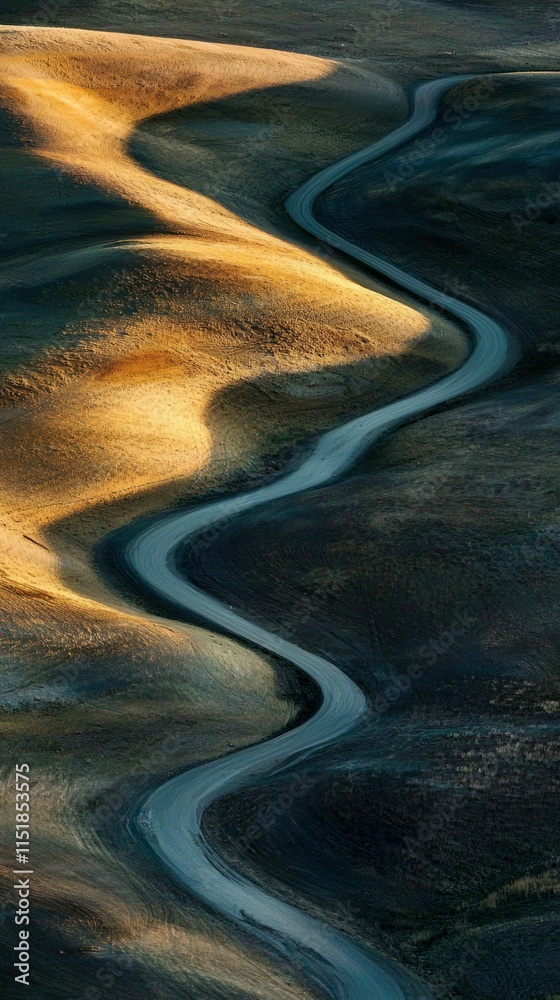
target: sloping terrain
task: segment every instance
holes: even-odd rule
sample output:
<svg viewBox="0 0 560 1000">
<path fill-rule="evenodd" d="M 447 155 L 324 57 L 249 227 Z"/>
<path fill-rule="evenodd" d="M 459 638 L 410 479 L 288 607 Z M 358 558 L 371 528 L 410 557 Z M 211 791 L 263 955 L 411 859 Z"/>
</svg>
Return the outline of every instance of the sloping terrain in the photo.
<svg viewBox="0 0 560 1000">
<path fill-rule="evenodd" d="M 3 22 L 24 25 L 75 27 L 215 41 L 296 51 L 345 60 L 375 60 L 375 69 L 384 66 L 392 79 L 411 81 L 455 72 L 476 70 L 556 68 L 558 55 L 559 14 L 556 5 L 548 0 L 367 0 L 300 0 L 287 6 L 285 0 L 140 0 L 94 0 L 86 6 L 76 0 L 47 0 L 40 6 L 30 0 L 4 0 Z"/>
<path fill-rule="evenodd" d="M 405 112 L 401 88 L 360 68 L 355 72 L 323 59 L 170 41 L 72 31 L 6 28 L 0 32 L 2 101 L 1 268 L 4 345 L 0 370 L 0 433 L 3 463 L 1 595 L 4 633 L 1 725 L 9 753 L 5 793 L 11 802 L 11 761 L 26 758 L 33 773 L 36 944 L 35 983 L 42 996 L 75 997 L 77 988 L 147 996 L 254 997 L 307 995 L 291 974 L 237 941 L 166 883 L 122 830 L 128 814 L 146 790 L 173 772 L 293 724 L 314 695 L 277 663 L 204 630 L 152 618 L 101 582 L 92 564 L 92 546 L 106 532 L 155 509 L 277 472 L 317 430 L 432 380 L 461 362 L 467 349 L 464 335 L 445 319 L 400 298 L 328 255 L 315 255 L 294 238 L 294 227 L 283 219 L 278 199 L 311 171 L 388 129 Z M 253 195 L 264 207 L 248 204 L 252 176 L 213 169 L 240 134 L 240 99 L 253 93 L 258 114 Z M 325 125 L 315 128 L 318 161 L 300 136 L 309 101 Z M 276 148 L 284 176 L 267 192 L 259 157 L 272 166 Z M 218 102 L 222 122 L 208 153 L 203 113 L 211 126 Z M 8 845 L 12 842 L 10 806 L 3 831 Z M 170 141 L 159 132 L 174 114 Z M 211 190 L 204 186 L 204 160 L 213 177 Z M 170 142 L 175 155 L 176 177 L 166 157 Z M 11 921 L 2 926 L 10 944 Z"/>
<path fill-rule="evenodd" d="M 371 168 L 361 168 L 327 191 L 316 204 L 317 214 L 342 233 L 349 226 L 358 245 L 380 252 L 420 275 L 428 275 L 439 286 L 501 317 L 519 343 L 524 372 L 547 372 L 558 363 L 558 311 L 560 304 L 556 275 L 560 262 L 560 186 L 557 151 L 557 124 L 560 107 L 559 74 L 517 74 L 470 80 L 450 92 L 442 102 L 439 117 L 414 146 L 406 148 Z"/>
<path fill-rule="evenodd" d="M 558 97 L 555 77 L 500 80 L 489 105 L 481 102 L 462 126 L 443 117 L 434 126 L 451 128 L 428 156 L 405 148 L 371 173 L 363 169 L 323 197 L 320 218 L 345 236 L 348 218 L 352 238 L 513 324 L 522 356 L 516 368 L 495 390 L 390 435 L 342 483 L 241 516 L 208 545 L 184 553 L 189 577 L 267 627 L 339 663 L 370 695 L 375 718 L 356 736 L 303 767 L 214 808 L 207 831 L 232 860 L 275 891 L 289 883 L 293 899 L 315 912 L 330 911 L 341 926 L 362 934 L 416 967 L 449 997 L 539 1000 L 558 994 L 558 824 L 556 811 L 559 717 L 557 680 L 560 542 L 558 527 L 558 390 L 555 268 L 557 249 L 554 202 L 539 197 L 555 162 L 549 133 Z M 442 114 L 464 103 L 465 87 L 446 99 Z M 279 803 L 291 796 L 289 832 Z M 415 168 L 398 178 L 399 162 Z"/>
</svg>

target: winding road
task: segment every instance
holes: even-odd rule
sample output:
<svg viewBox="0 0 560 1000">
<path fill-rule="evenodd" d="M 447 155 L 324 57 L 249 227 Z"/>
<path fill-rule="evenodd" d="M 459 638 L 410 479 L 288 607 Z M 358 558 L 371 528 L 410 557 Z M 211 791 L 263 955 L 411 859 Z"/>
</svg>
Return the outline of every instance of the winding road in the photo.
<svg viewBox="0 0 560 1000">
<path fill-rule="evenodd" d="M 470 327 L 474 349 L 462 367 L 437 382 L 324 434 L 299 468 L 272 484 L 189 511 L 164 515 L 129 541 L 121 554 L 129 569 L 144 588 L 178 607 L 284 658 L 311 676 L 322 691 L 322 703 L 314 716 L 297 728 L 265 742 L 192 769 L 172 779 L 151 793 L 134 823 L 175 878 L 212 908 L 298 966 L 309 982 L 323 994 L 335 1000 L 401 1000 L 405 997 L 428 998 L 432 994 L 423 984 L 372 950 L 272 895 L 231 869 L 204 838 L 200 825 L 205 810 L 220 797 L 246 787 L 260 776 L 281 770 L 344 736 L 361 721 L 369 709 L 362 691 L 337 666 L 252 623 L 187 581 L 176 566 L 177 549 L 190 537 L 215 530 L 219 523 L 251 508 L 328 483 L 343 473 L 381 434 L 419 414 L 489 382 L 505 370 L 508 359 L 508 340 L 504 329 L 490 317 L 343 239 L 317 222 L 312 213 L 314 199 L 332 183 L 361 164 L 375 160 L 415 136 L 435 119 L 439 97 L 449 88 L 471 78 L 464 76 L 433 81 L 416 89 L 412 113 L 408 121 L 385 138 L 316 175 L 288 199 L 286 208 L 298 225 L 413 294 L 441 308 Z"/>
</svg>

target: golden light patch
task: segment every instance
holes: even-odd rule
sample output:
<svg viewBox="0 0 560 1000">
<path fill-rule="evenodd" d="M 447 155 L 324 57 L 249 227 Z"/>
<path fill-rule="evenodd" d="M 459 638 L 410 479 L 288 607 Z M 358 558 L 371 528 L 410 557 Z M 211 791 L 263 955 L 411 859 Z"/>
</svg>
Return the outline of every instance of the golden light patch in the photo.
<svg viewBox="0 0 560 1000">
<path fill-rule="evenodd" d="M 99 371 L 96 377 L 104 381 L 128 382 L 136 380 L 143 381 L 170 379 L 192 375 L 198 370 L 196 365 L 170 352 L 154 350 L 142 350 L 124 356 L 106 364 Z"/>
</svg>

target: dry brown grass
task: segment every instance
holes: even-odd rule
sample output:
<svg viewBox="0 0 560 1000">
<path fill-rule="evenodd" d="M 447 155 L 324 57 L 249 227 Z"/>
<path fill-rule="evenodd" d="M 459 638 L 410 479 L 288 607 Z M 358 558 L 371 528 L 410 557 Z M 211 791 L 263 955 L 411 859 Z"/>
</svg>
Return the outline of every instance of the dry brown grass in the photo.
<svg viewBox="0 0 560 1000">
<path fill-rule="evenodd" d="M 255 91 L 284 93 L 291 109 L 280 137 L 289 183 L 313 167 L 298 131 L 308 98 L 318 86 L 326 116 L 335 93 L 338 116 L 369 88 L 384 128 L 403 115 L 400 90 L 363 71 L 340 74 L 337 63 L 290 54 L 76 31 L 0 30 L 2 96 L 26 147 L 12 146 L 5 157 L 3 223 L 10 236 L 2 246 L 0 282 L 9 301 L 1 385 L 0 439 L 4 478 L 0 572 L 7 702 L 0 721 L 14 760 L 25 754 L 33 765 L 39 823 L 35 850 L 41 872 L 37 888 L 43 931 L 133 949 L 145 983 L 157 983 L 161 969 L 194 996 L 244 996 L 263 989 L 273 998 L 305 995 L 241 946 L 214 944 L 182 910 L 166 915 L 164 893 L 144 871 L 142 895 L 132 846 L 119 835 L 120 862 L 115 862 L 109 832 L 92 830 L 92 798 L 123 780 L 129 807 L 144 786 L 136 778 L 153 743 L 169 731 L 187 734 L 182 754 L 152 770 L 143 784 L 156 783 L 171 771 L 263 737 L 291 722 L 299 693 L 264 658 L 205 631 L 148 617 L 104 588 L 91 566 L 91 546 L 105 531 L 186 495 L 202 494 L 293 441 L 436 377 L 463 358 L 466 340 L 451 324 L 386 293 L 373 279 L 356 279 L 351 267 L 315 255 L 292 238 L 246 220 L 243 204 L 189 187 L 188 143 L 178 181 L 162 178 L 136 161 L 129 146 L 141 123 L 155 115 Z M 85 209 L 107 220 L 113 211 L 123 229 L 81 228 Z M 30 180 L 30 204 L 20 204 L 10 194 L 21 169 Z M 324 143 L 322 157 L 347 152 L 357 140 L 347 133 L 340 151 Z"/>
<path fill-rule="evenodd" d="M 2 427 L 7 504 L 13 523 L 30 532 L 105 501 L 126 498 L 126 518 L 181 495 L 194 474 L 211 467 L 216 444 L 210 420 L 212 400 L 220 393 L 271 375 L 280 383 L 309 370 L 315 383 L 251 414 L 231 412 L 227 446 L 232 470 L 270 449 L 271 435 L 284 440 L 338 420 L 343 414 L 408 390 L 459 361 L 466 349 L 462 335 L 443 319 L 384 295 L 374 282 L 357 283 L 341 267 L 250 224 L 217 202 L 185 186 L 164 181 L 137 165 L 126 146 L 137 124 L 153 114 L 234 94 L 297 83 L 309 86 L 336 73 L 336 63 L 298 55 L 165 40 L 79 32 L 4 29 L 0 35 L 4 55 L 1 81 L 5 102 L 31 129 L 29 157 L 72 178 L 71 197 L 45 204 L 45 212 L 63 208 L 73 224 L 72 200 L 83 185 L 149 216 L 163 234 L 82 245 L 69 251 L 52 243 L 38 254 L 8 256 L 3 269 L 3 287 L 17 286 L 24 319 L 12 327 L 10 343 L 19 345 L 3 374 L 8 420 Z M 357 392 L 352 386 L 356 367 L 374 357 L 389 361 L 381 381 L 370 373 Z M 396 92 L 371 79 L 384 115 Z M 348 102 L 353 98 L 347 76 L 340 85 Z M 363 71 L 354 85 L 363 92 Z M 164 234 L 171 226 L 182 235 Z"/>
</svg>

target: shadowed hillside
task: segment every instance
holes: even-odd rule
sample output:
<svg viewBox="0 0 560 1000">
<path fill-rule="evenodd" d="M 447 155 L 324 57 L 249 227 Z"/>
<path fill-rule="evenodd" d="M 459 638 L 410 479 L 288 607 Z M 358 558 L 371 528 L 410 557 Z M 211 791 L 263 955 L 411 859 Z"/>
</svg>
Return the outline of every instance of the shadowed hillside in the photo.
<svg viewBox="0 0 560 1000">
<path fill-rule="evenodd" d="M 447 997 L 540 1000 L 558 993 L 558 827 L 555 807 L 558 758 L 557 628 L 560 539 L 558 528 L 558 386 L 554 267 L 557 244 L 552 205 L 541 206 L 536 218 L 514 226 L 537 197 L 553 160 L 550 139 L 556 96 L 555 79 L 502 81 L 494 101 L 457 129 L 391 193 L 386 183 L 407 160 L 406 147 L 370 175 L 362 170 L 322 198 L 321 219 L 345 235 L 346 218 L 360 242 L 512 322 L 524 357 L 499 388 L 391 434 L 340 483 L 238 518 L 208 544 L 186 548 L 184 565 L 189 577 L 261 623 L 341 665 L 369 693 L 373 717 L 354 736 L 292 772 L 213 808 L 208 831 L 230 858 L 276 892 L 288 883 L 293 899 L 313 912 L 328 910 L 339 924 L 413 965 Z M 290 800 L 289 827 L 279 803 Z"/>
<path fill-rule="evenodd" d="M 170 885 L 127 832 L 127 819 L 146 792 L 170 774 L 295 724 L 316 695 L 279 663 L 208 631 L 149 615 L 101 581 L 93 566 L 92 547 L 105 533 L 137 517 L 249 477 L 274 461 L 276 471 L 293 458 L 295 443 L 361 409 L 409 389 L 463 360 L 466 338 L 449 321 L 390 295 L 373 279 L 354 280 L 354 269 L 303 246 L 283 218 L 276 188 L 267 193 L 261 178 L 277 153 L 286 186 L 394 125 L 404 114 L 403 91 L 381 77 L 305 56 L 80 32 L 3 29 L 0 33 L 2 114 L 0 261 L 4 340 L 0 373 L 0 431 L 4 477 L 0 600 L 4 640 L 0 717 L 10 761 L 25 758 L 32 768 L 34 816 L 35 987 L 43 997 L 69 997 L 110 988 L 117 996 L 190 996 L 246 1000 L 263 994 L 280 1000 L 311 995 L 290 968 L 249 947 Z M 232 124 L 238 121 L 240 95 L 252 95 L 266 142 L 252 149 L 253 174 L 239 175 L 238 199 L 227 170 L 215 171 L 211 192 L 201 182 L 208 143 L 192 134 L 187 106 L 198 124 L 214 121 L 215 102 Z M 299 134 L 308 103 L 325 119 L 316 160 Z M 157 129 L 174 113 L 175 174 L 167 159 L 168 140 Z M 212 158 L 228 163 L 228 128 L 213 138 Z M 252 214 L 246 198 L 253 178 L 263 209 Z M 3 828 L 6 844 L 12 844 L 11 805 Z M 12 947 L 12 921 L 1 924 L 6 945 Z M 4 873 L 14 867 L 11 854 L 4 854 Z M 252 397 L 245 385 L 269 387 Z M 346 128 L 337 136 L 336 123 L 346 116 Z M 5 789 L 11 803 L 11 773 Z"/>
</svg>

